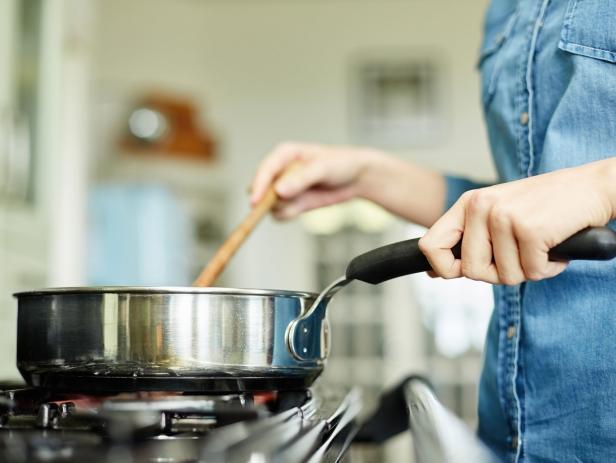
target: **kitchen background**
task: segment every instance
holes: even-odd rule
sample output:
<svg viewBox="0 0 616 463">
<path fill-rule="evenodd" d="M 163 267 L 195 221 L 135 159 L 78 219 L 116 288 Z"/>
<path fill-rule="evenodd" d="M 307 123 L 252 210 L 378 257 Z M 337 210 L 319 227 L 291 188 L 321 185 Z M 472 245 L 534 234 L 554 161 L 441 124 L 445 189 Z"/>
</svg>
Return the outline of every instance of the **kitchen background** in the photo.
<svg viewBox="0 0 616 463">
<path fill-rule="evenodd" d="M 150 285 L 187 285 L 248 208 L 247 189 L 258 162 L 280 141 L 295 140 L 342 144 L 370 144 L 430 167 L 483 180 L 494 179 L 480 112 L 477 62 L 482 17 L 487 1 L 415 0 L 0 0 L 0 378 L 19 378 L 15 366 L 15 291 L 37 287 L 115 284 Z M 363 387 L 367 408 L 381 389 L 410 373 L 428 373 L 445 403 L 473 426 L 483 335 L 491 307 L 490 287 L 466 281 L 444 282 L 417 275 L 374 287 L 353 285 L 332 301 L 333 353 L 322 382 Z M 372 247 L 423 233 L 367 203 L 355 202 L 305 215 L 301 220 L 282 224 L 267 218 L 236 256 L 221 281 L 227 286 L 318 290 L 340 274 L 349 258 Z M 400 461 L 410 453 L 407 440 L 401 439 L 371 453 L 374 461 Z"/>
</svg>

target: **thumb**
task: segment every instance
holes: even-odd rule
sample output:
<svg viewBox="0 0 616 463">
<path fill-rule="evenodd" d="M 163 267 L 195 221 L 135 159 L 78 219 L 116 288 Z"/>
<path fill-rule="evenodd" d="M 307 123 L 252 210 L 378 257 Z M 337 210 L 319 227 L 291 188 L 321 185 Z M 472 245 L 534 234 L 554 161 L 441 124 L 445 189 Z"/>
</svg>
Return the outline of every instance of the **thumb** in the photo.
<svg viewBox="0 0 616 463">
<path fill-rule="evenodd" d="M 275 189 L 277 194 L 284 199 L 290 199 L 295 197 L 307 190 L 323 181 L 325 171 L 321 163 L 311 162 L 312 163 L 296 164 L 285 172 L 275 183 Z"/>
</svg>

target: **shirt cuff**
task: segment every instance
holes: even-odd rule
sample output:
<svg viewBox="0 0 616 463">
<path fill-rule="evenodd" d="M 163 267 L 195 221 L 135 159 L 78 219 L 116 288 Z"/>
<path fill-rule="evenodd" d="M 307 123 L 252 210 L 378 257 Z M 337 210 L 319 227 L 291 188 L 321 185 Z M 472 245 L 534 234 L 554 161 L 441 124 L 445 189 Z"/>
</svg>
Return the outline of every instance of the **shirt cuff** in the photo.
<svg viewBox="0 0 616 463">
<path fill-rule="evenodd" d="M 470 190 L 489 186 L 489 184 L 481 184 L 464 178 L 445 175 L 446 187 L 446 195 L 445 210 L 448 210 L 459 198 L 463 193 Z"/>
</svg>

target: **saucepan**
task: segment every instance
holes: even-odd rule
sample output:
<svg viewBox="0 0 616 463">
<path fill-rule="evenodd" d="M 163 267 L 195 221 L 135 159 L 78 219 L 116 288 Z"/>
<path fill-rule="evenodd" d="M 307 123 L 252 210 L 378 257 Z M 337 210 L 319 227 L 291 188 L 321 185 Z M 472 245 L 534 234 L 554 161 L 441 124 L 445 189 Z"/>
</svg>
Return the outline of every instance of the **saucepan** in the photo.
<svg viewBox="0 0 616 463">
<path fill-rule="evenodd" d="M 344 275 L 318 294 L 303 292 L 218 288 L 134 287 L 95 287 L 47 289 L 18 293 L 18 330 L 17 367 L 28 384 L 55 390 L 101 392 L 150 390 L 211 392 L 216 393 L 269 390 L 293 390 L 307 388 L 321 373 L 328 355 L 330 334 L 326 314 L 327 304 L 337 291 L 354 280 L 375 284 L 405 275 L 430 270 L 430 265 L 418 247 L 418 239 L 395 243 L 370 251 L 351 260 Z M 605 260 L 616 257 L 616 233 L 607 228 L 593 228 L 579 232 L 550 251 L 551 260 Z M 453 250 L 459 256 L 459 246 Z"/>
</svg>

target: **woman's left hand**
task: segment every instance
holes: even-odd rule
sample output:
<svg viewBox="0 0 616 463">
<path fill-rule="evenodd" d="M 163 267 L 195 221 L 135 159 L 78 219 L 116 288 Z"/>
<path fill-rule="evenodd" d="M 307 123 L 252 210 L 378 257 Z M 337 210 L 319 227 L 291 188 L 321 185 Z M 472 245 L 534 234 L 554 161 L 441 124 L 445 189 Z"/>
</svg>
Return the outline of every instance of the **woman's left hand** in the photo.
<svg viewBox="0 0 616 463">
<path fill-rule="evenodd" d="M 607 160 L 467 192 L 436 222 L 419 242 L 420 249 L 427 257 L 436 275 L 448 279 L 462 276 L 495 284 L 513 285 L 528 280 L 534 281 L 555 276 L 565 270 L 567 263 L 548 261 L 548 251 L 578 231 L 589 226 L 603 226 L 615 216 L 616 157 Z M 450 249 L 462 239 L 462 259 L 456 259 Z"/>
</svg>

